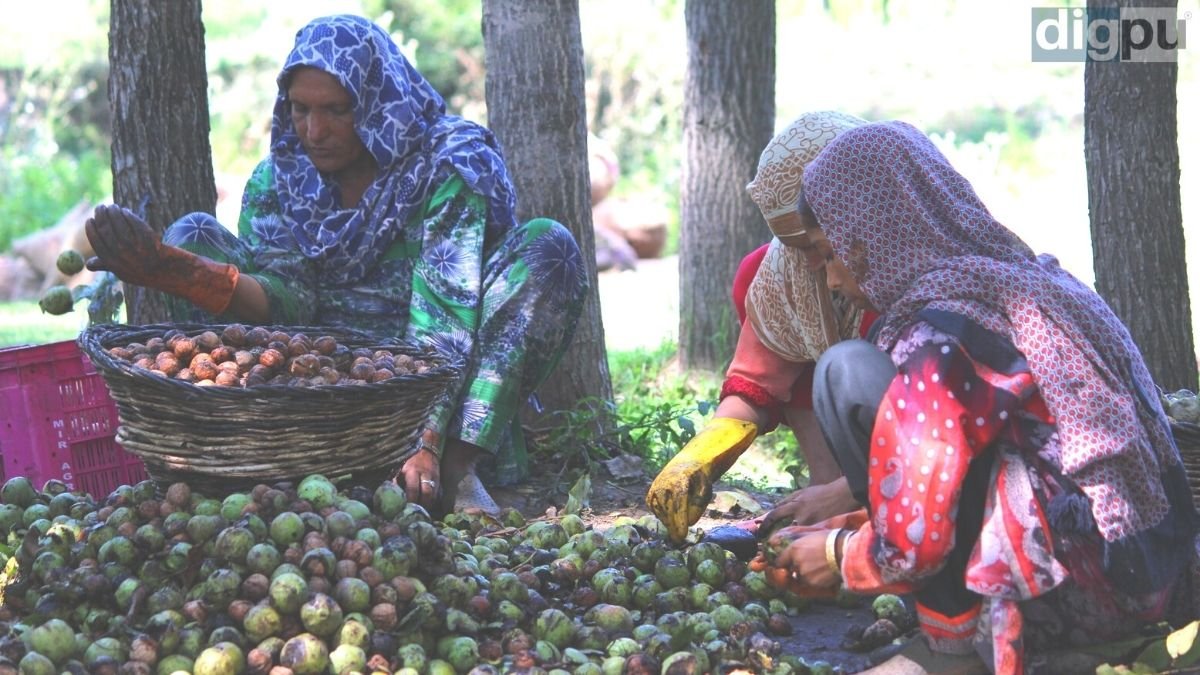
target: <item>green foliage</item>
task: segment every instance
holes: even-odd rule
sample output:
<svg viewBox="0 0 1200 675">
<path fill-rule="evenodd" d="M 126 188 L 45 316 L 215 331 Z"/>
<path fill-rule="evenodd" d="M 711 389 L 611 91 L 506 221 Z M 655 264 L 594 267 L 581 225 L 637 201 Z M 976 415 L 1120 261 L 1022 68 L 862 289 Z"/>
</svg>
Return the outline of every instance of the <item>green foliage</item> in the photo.
<svg viewBox="0 0 1200 675">
<path fill-rule="evenodd" d="M 72 290 L 72 296 L 75 301 L 88 300 L 86 308 L 89 326 L 117 323 L 120 319 L 120 313 L 124 303 L 124 294 L 118 278 L 111 272 L 105 271 L 97 274 L 90 283 L 75 286 Z"/>
<path fill-rule="evenodd" d="M 660 468 L 673 453 L 695 434 L 697 422 L 692 418 L 702 416 L 712 408 L 708 402 L 637 401 L 643 408 L 621 414 L 621 405 L 590 398 L 579 402 L 574 409 L 554 412 L 550 425 L 539 433 L 533 449 L 534 461 L 540 463 L 548 461 L 561 463 L 560 473 L 578 466 L 590 471 L 595 463 L 625 454 L 642 457 L 653 470 Z"/>
<path fill-rule="evenodd" d="M 251 170 L 266 155 L 270 131 L 270 122 L 277 91 L 276 77 L 298 29 L 311 18 L 323 12 L 317 7 L 307 7 L 300 3 L 274 5 L 236 0 L 215 0 L 204 3 L 202 16 L 205 27 L 205 50 L 208 63 L 209 113 L 211 124 L 210 140 L 217 177 L 227 173 L 234 176 L 239 187 Z"/>
<path fill-rule="evenodd" d="M 619 196 L 646 195 L 667 206 L 671 215 L 672 244 L 678 239 L 678 200 L 683 152 L 682 142 L 683 86 L 686 63 L 686 43 L 682 1 L 623 3 L 621 11 L 613 11 L 611 3 L 585 2 L 580 4 L 581 26 L 584 48 L 589 131 L 607 142 L 617 155 L 621 170 L 615 193 Z M 677 139 L 669 144 L 662 139 Z"/>
<path fill-rule="evenodd" d="M 74 312 L 59 316 L 44 314 L 39 308 L 36 300 L 0 304 L 0 348 L 22 345 L 35 345 L 75 339 L 80 332 L 82 319 L 80 313 Z"/>
<path fill-rule="evenodd" d="M 73 156 L 63 154 L 46 157 L 31 157 L 23 154 L 19 148 L 5 148 L 0 153 L 0 253 L 9 250 L 14 240 L 52 225 L 66 212 L 81 200 L 97 202 L 110 192 L 111 180 L 107 148 L 103 151 L 89 151 Z"/>
<path fill-rule="evenodd" d="M 107 2 L 87 0 L 87 11 L 65 12 L 52 5 L 28 7 L 24 20 L 0 28 L 0 228 L 0 252 L 8 251 L 13 240 L 51 225 L 82 199 L 96 201 L 110 192 L 109 147 L 109 114 L 105 83 L 107 76 L 104 27 L 107 23 Z M 43 26 L 46 30 L 28 31 L 30 24 Z"/>
<path fill-rule="evenodd" d="M 716 406 L 715 396 L 721 386 L 719 376 L 711 373 L 680 373 L 676 365 L 677 344 L 665 341 L 659 348 L 609 352 L 609 367 L 613 383 L 614 401 L 609 403 L 592 399 L 582 401 L 573 409 L 556 413 L 549 428 L 537 435 L 531 449 L 534 463 L 545 465 L 559 464 L 559 476 L 577 468 L 595 475 L 596 463 L 621 455 L 631 455 L 643 459 L 646 473 L 654 475 L 689 441 L 711 416 Z M 777 432 L 760 437 L 749 451 L 757 459 L 741 471 L 737 464 L 725 477 L 725 482 L 758 489 L 802 482 L 806 468 L 790 430 L 783 428 Z"/>
<path fill-rule="evenodd" d="M 478 109 L 484 99 L 484 49 L 481 29 L 482 9 L 480 0 L 365 0 L 363 4 L 365 15 L 376 17 L 378 22 L 393 33 L 416 67 L 445 99 L 450 110 Z"/>
<path fill-rule="evenodd" d="M 1099 675 L 1138 674 L 1153 675 L 1157 674 L 1195 672 L 1195 666 L 1200 660 L 1200 643 L 1196 640 L 1200 632 L 1200 621 L 1193 621 L 1179 628 L 1163 623 L 1147 626 L 1141 630 L 1141 634 L 1118 640 L 1099 643 L 1078 649 L 1105 662 L 1094 670 Z M 1050 652 L 1050 658 L 1052 664 L 1056 652 Z"/>
<path fill-rule="evenodd" d="M 564 510 L 564 514 L 573 514 L 578 515 L 582 509 L 588 506 L 591 486 L 591 474 L 588 472 L 584 472 L 571 488 L 568 495 L 568 500 Z"/>
</svg>

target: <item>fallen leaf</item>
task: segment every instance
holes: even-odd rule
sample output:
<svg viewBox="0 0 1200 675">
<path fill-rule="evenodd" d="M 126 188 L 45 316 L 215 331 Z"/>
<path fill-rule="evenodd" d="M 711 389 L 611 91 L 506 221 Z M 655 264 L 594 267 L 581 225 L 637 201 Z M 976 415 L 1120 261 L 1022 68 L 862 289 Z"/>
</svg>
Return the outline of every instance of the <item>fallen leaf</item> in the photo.
<svg viewBox="0 0 1200 675">
<path fill-rule="evenodd" d="M 708 511 L 721 515 L 737 517 L 747 515 L 758 515 L 764 513 L 765 509 L 753 497 L 743 492 L 734 490 L 716 491 Z"/>
<path fill-rule="evenodd" d="M 644 477 L 643 458 L 631 455 L 620 455 L 601 462 L 614 480 L 621 481 L 638 480 Z"/>
<path fill-rule="evenodd" d="M 588 506 L 591 488 L 591 475 L 585 472 L 576 482 L 569 491 L 567 503 L 565 507 L 565 514 L 571 514 L 578 515 L 583 508 Z"/>
<path fill-rule="evenodd" d="M 1200 631 L 1200 621 L 1193 621 L 1182 628 L 1171 633 L 1166 639 L 1166 647 L 1169 654 L 1175 661 L 1174 665 L 1178 667 L 1190 665 L 1195 662 L 1197 655 L 1189 653 L 1197 648 L 1197 636 Z M 1186 655 L 1191 658 L 1186 663 L 1180 658 Z"/>
</svg>

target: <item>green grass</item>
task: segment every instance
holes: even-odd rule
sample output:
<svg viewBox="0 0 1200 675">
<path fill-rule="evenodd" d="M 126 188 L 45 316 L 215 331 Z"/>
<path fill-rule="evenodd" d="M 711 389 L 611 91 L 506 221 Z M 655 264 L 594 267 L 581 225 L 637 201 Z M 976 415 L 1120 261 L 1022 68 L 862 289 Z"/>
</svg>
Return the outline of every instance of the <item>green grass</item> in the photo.
<svg viewBox="0 0 1200 675">
<path fill-rule="evenodd" d="M 35 345 L 75 339 L 86 322 L 86 314 L 83 310 L 85 303 L 79 304 L 79 309 L 61 316 L 54 316 L 42 313 L 35 301 L 23 301 L 19 302 L 0 303 L 0 348 L 24 345 Z"/>
<path fill-rule="evenodd" d="M 682 439 L 679 419 L 669 412 L 681 413 L 697 432 L 710 419 L 716 406 L 722 380 L 718 374 L 680 372 L 676 360 L 677 344 L 665 340 L 658 348 L 623 351 L 610 351 L 608 355 L 618 419 L 625 425 L 645 420 L 651 424 L 639 434 L 631 435 L 630 442 L 623 450 L 642 457 L 651 471 L 656 470 L 679 451 Z M 781 427 L 770 433 L 759 437 L 723 478 L 726 483 L 760 490 L 777 489 L 786 491 L 794 488 L 807 472 L 794 435 L 787 427 Z"/>
</svg>

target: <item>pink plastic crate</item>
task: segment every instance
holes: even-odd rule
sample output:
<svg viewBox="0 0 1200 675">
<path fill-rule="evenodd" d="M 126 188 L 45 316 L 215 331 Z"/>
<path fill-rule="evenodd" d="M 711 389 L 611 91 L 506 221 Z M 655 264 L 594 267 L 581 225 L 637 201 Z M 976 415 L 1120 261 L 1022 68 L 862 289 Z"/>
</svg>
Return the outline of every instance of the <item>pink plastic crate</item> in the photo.
<svg viewBox="0 0 1200 675">
<path fill-rule="evenodd" d="M 73 340 L 35 346 L 0 349 L 0 478 L 25 475 L 39 488 L 49 479 L 60 479 L 73 488 L 103 499 L 118 485 L 135 483 L 147 477 L 141 460 L 123 449 L 115 441 L 118 419 L 115 405 L 102 378 Z"/>
</svg>

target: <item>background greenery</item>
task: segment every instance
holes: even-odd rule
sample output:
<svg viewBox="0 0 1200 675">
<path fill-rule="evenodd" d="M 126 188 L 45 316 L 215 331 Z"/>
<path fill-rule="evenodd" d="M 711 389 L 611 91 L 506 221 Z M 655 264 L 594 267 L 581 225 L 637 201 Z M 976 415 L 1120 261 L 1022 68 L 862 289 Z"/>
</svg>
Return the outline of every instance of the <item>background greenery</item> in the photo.
<svg viewBox="0 0 1200 675">
<path fill-rule="evenodd" d="M 1089 284 L 1093 279 L 1082 146 L 1083 64 L 1031 63 L 1029 7 L 1048 2 L 999 4 L 985 0 L 928 3 L 915 0 L 785 0 L 778 3 L 776 102 L 779 127 L 807 109 L 838 109 L 871 119 L 902 118 L 928 131 L 998 216 L 1037 250 L 1058 253 L 1065 267 Z M 14 239 L 52 225 L 78 201 L 103 201 L 110 192 L 108 107 L 106 93 L 108 0 L 60 0 L 9 7 L 0 30 L 0 255 Z M 275 75 L 297 29 L 314 16 L 338 12 L 362 13 L 384 24 L 457 114 L 486 123 L 480 0 L 204 0 L 214 167 L 223 199 L 217 210 L 224 223 L 235 222 L 244 177 L 266 152 Z M 665 205 L 669 214 L 670 252 L 677 248 L 679 187 L 682 168 L 682 96 L 686 51 L 683 0 L 580 0 L 590 132 L 614 148 L 622 168 L 615 195 Z M 671 336 L 647 332 L 641 347 L 609 352 L 617 400 L 611 411 L 581 403 L 555 444 L 557 456 L 569 462 L 601 460 L 619 451 L 635 452 L 657 467 L 703 419 L 719 385 L 715 376 L 677 373 Z M 1179 71 L 1179 138 L 1185 223 L 1196 208 L 1200 154 L 1200 94 L 1194 50 L 1186 50 Z M 41 315 L 33 302 L 0 305 L 0 346 L 73 338 L 83 321 L 77 313 L 58 318 Z M 739 462 L 745 481 L 780 484 L 801 473 L 790 434 L 778 432 L 755 444 L 765 461 Z M 615 439 L 588 439 L 595 416 L 615 415 L 621 422 Z M 1200 289 L 1200 247 L 1193 242 L 1188 251 L 1193 289 Z M 1200 327 L 1200 290 L 1191 296 L 1193 319 Z M 1196 9 L 1194 0 L 1180 4 L 1180 14 Z"/>
<path fill-rule="evenodd" d="M 838 109 L 872 119 L 903 118 L 929 131 L 1001 219 L 1038 250 L 1058 253 L 1065 267 L 1089 283 L 1092 278 L 1082 147 L 1083 64 L 1030 62 L 1029 3 L 997 4 L 983 0 L 930 3 L 869 0 L 792 0 L 778 3 L 777 116 L 780 126 L 807 109 Z M 22 6 L 0 30 L 0 253 L 18 236 L 50 225 L 80 199 L 94 201 L 108 194 L 107 3 L 103 0 L 65 0 Z M 343 11 L 366 14 L 390 29 L 410 57 L 447 99 L 450 110 L 485 123 L 480 0 L 297 0 L 285 4 L 259 0 L 207 0 L 204 4 L 214 165 L 225 198 L 220 215 L 235 219 L 242 182 L 266 151 L 275 75 L 297 29 L 315 15 Z M 682 0 L 580 0 L 590 132 L 614 148 L 622 168 L 615 195 L 642 199 L 668 207 L 673 251 L 678 233 L 678 191 L 682 167 L 681 121 L 686 45 Z M 1194 50 L 1184 50 L 1179 70 L 1179 138 L 1185 223 L 1194 207 L 1188 198 L 1200 191 L 1195 165 L 1200 132 L 1186 121 L 1200 117 Z M 1200 247 L 1190 247 L 1192 279 L 1200 278 Z M 1194 0 L 1184 0 L 1179 11 L 1185 15 Z M 1200 299 L 1192 305 L 1200 326 Z"/>
</svg>

